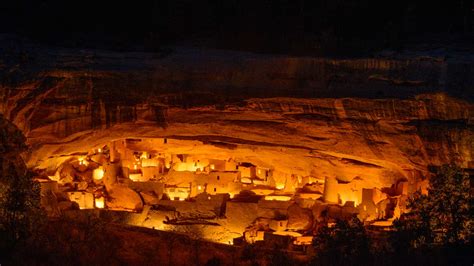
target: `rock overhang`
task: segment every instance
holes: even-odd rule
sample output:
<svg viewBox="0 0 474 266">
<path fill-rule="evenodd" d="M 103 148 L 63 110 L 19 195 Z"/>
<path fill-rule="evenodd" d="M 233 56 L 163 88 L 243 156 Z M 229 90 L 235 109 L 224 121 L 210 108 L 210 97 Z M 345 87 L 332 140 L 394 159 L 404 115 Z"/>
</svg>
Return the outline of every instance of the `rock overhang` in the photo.
<svg viewBox="0 0 474 266">
<path fill-rule="evenodd" d="M 374 58 L 341 60 L 318 58 L 275 57 L 231 52 L 183 50 L 178 49 L 171 54 L 158 56 L 144 53 L 112 53 L 105 51 L 82 51 L 68 50 L 45 53 L 40 49 L 28 73 L 13 87 L 9 82 L 3 85 L 4 99 L 1 112 L 25 133 L 31 148 L 27 161 L 30 167 L 44 170 L 47 159 L 64 158 L 119 138 L 170 138 L 196 140 L 231 150 L 249 146 L 249 150 L 261 148 L 276 154 L 295 153 L 300 154 L 292 162 L 309 158 L 316 161 L 312 168 L 336 161 L 331 171 L 320 171 L 321 175 L 334 175 L 343 168 L 378 169 L 377 177 L 384 168 L 390 175 L 410 177 L 427 175 L 427 166 L 454 163 L 466 168 L 472 167 L 473 104 L 438 92 L 452 77 L 442 76 L 449 62 L 441 60 L 393 59 Z M 373 75 L 391 80 L 421 80 L 421 83 L 393 82 L 378 78 Z"/>
</svg>

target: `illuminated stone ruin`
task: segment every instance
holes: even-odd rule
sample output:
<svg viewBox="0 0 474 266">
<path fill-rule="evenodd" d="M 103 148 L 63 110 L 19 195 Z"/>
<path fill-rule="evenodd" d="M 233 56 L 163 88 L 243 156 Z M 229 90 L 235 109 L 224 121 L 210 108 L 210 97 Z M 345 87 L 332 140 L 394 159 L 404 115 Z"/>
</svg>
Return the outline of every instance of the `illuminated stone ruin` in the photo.
<svg viewBox="0 0 474 266">
<path fill-rule="evenodd" d="M 198 230 L 203 238 L 228 244 L 242 235 L 247 242 L 267 240 L 269 233 L 291 238 L 295 245 L 304 245 L 310 243 L 308 233 L 322 220 L 344 219 L 356 215 L 364 222 L 389 224 L 404 211 L 409 190 L 414 190 L 406 178 L 401 178 L 392 183 L 375 182 L 367 177 L 322 176 L 314 175 L 315 170 L 300 168 L 301 163 L 314 166 L 301 157 L 299 163 L 292 164 L 290 159 L 300 155 L 301 150 L 283 152 L 272 149 L 243 147 L 230 149 L 207 144 L 199 141 L 164 138 L 145 138 L 141 139 L 117 139 L 91 149 L 86 153 L 50 161 L 51 174 L 41 179 L 43 202 L 52 216 L 69 209 L 104 209 L 110 211 L 130 211 L 130 217 L 127 223 L 156 229 L 178 231 L 184 228 L 191 231 Z M 46 195 L 54 195 L 54 200 L 46 201 Z M 279 164 L 285 155 L 290 162 Z"/>
</svg>

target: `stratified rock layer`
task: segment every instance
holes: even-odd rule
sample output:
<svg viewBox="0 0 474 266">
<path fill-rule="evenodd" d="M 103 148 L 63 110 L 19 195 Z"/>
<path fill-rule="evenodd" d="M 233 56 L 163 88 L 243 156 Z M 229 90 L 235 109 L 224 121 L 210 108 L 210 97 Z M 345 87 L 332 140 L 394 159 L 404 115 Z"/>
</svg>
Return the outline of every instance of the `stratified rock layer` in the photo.
<svg viewBox="0 0 474 266">
<path fill-rule="evenodd" d="M 472 63 L 414 58 L 404 59 L 363 59 L 341 60 L 310 58 L 276 57 L 226 52 L 208 52 L 181 49 L 167 56 L 135 53 L 121 54 L 102 52 L 59 50 L 53 52 L 39 48 L 31 51 L 33 60 L 19 65 L 7 64 L 2 66 L 4 75 L 0 95 L 0 112 L 22 130 L 27 137 L 31 150 L 28 156 L 28 166 L 40 169 L 53 169 L 66 159 L 120 138 L 168 138 L 192 142 L 194 149 L 186 149 L 189 154 L 212 154 L 219 157 L 235 157 L 243 161 L 252 161 L 275 168 L 276 182 L 290 187 L 296 176 L 335 176 L 339 179 L 349 181 L 357 177 L 378 187 L 388 186 L 400 179 L 409 179 L 414 189 L 418 180 L 427 175 L 428 166 L 452 163 L 473 169 L 474 133 L 473 119 L 474 107 L 470 99 L 473 82 Z"/>
</svg>

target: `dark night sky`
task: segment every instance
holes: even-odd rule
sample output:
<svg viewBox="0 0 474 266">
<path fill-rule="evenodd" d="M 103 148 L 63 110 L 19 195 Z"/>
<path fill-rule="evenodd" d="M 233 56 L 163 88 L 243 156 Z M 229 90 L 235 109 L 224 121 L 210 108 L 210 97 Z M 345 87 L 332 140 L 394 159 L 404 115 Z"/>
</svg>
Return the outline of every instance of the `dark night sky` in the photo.
<svg viewBox="0 0 474 266">
<path fill-rule="evenodd" d="M 472 33 L 473 3 L 468 0 L 442 0 L 438 1 L 418 0 L 411 1 L 407 0 L 271 0 L 169 0 L 123 1 L 61 0 L 16 0 L 12 1 L 0 1 L 0 31 L 18 33 L 44 41 L 56 43 L 75 40 L 81 43 L 99 43 L 105 40 L 123 44 L 164 43 L 183 41 L 204 40 L 212 46 L 237 46 L 232 48 L 282 50 L 314 50 L 314 42 L 321 43 L 318 47 L 347 46 L 371 46 L 382 48 L 399 46 L 408 40 L 431 34 L 452 35 L 464 35 Z"/>
</svg>

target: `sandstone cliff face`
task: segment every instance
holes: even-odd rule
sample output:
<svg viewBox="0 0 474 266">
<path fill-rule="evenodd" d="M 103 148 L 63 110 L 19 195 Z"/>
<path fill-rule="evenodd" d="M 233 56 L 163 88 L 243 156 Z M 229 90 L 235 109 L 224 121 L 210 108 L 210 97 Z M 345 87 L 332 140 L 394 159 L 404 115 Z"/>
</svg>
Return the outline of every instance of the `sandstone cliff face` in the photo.
<svg viewBox="0 0 474 266">
<path fill-rule="evenodd" d="M 198 140 L 202 153 L 219 152 L 254 160 L 276 167 L 282 182 L 289 182 L 293 175 L 324 177 L 330 175 L 349 180 L 360 177 L 383 187 L 401 178 L 410 179 L 413 184 L 427 174 L 427 166 L 453 162 L 463 167 L 474 168 L 474 106 L 472 102 L 473 72 L 472 63 L 445 60 L 399 59 L 361 59 L 343 60 L 263 56 L 226 52 L 209 52 L 181 49 L 167 55 L 158 55 L 134 53 L 124 54 L 100 52 L 59 50 L 55 52 L 39 48 L 31 51 L 32 60 L 16 65 L 5 58 L 1 71 L 3 76 L 0 93 L 0 112 L 22 130 L 27 137 L 31 150 L 28 156 L 28 166 L 40 169 L 55 168 L 60 161 L 112 140 L 122 138 L 147 138 L 164 137 L 187 140 Z"/>
</svg>

